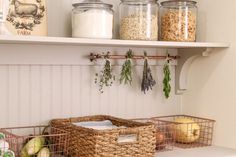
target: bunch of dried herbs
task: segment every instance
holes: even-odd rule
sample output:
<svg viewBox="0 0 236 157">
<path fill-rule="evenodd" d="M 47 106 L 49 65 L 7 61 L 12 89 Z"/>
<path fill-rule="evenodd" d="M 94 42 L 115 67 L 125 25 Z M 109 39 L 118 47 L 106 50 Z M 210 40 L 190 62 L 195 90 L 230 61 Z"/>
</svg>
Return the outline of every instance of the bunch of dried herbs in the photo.
<svg viewBox="0 0 236 157">
<path fill-rule="evenodd" d="M 163 85 L 163 90 L 164 94 L 167 99 L 170 97 L 171 87 L 170 80 L 171 82 L 171 74 L 170 70 L 169 61 L 167 61 L 167 62 L 164 66 L 163 70 L 164 74 Z"/>
<path fill-rule="evenodd" d="M 115 75 L 113 75 L 112 70 L 111 63 L 108 56 L 109 56 L 109 52 L 105 57 L 104 60 L 105 58 L 105 64 L 103 68 L 103 71 L 102 69 L 98 75 L 98 73 L 94 74 L 96 75 L 95 82 L 95 83 L 99 85 L 99 91 L 102 93 L 104 93 L 104 86 L 109 87 L 107 86 L 112 86 L 112 85 L 115 80 Z"/>
<path fill-rule="evenodd" d="M 149 66 L 148 61 L 147 54 L 148 53 L 144 52 L 144 64 L 143 75 L 141 87 L 141 91 L 145 93 L 146 95 L 146 91 L 152 90 L 153 86 L 157 85 L 156 84 L 156 81 L 154 80 L 152 75 L 151 68 Z"/>
<path fill-rule="evenodd" d="M 129 50 L 126 55 L 126 60 L 122 66 L 122 70 L 120 74 L 120 81 L 121 85 L 122 83 L 127 84 L 129 83 L 131 86 L 132 80 L 132 61 L 133 55 L 132 50 Z"/>
</svg>

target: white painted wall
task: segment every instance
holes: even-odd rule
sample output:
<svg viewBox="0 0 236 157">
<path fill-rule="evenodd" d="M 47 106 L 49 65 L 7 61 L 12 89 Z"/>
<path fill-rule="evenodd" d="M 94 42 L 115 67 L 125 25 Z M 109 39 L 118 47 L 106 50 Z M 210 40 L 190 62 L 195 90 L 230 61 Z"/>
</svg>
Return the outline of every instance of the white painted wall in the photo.
<svg viewBox="0 0 236 157">
<path fill-rule="evenodd" d="M 90 63 L 88 56 L 91 52 L 104 52 L 108 51 L 120 53 L 125 53 L 129 48 L 116 48 L 118 47 L 107 48 L 97 47 L 89 48 L 74 46 L 32 45 L 9 45 L 0 45 L 0 127 L 29 125 L 46 123 L 53 118 L 73 117 L 98 114 L 109 114 L 115 116 L 127 118 L 149 117 L 161 115 L 177 114 L 180 113 L 180 97 L 175 95 L 174 91 L 175 73 L 175 69 L 173 65 L 171 69 L 173 77 L 172 82 L 173 89 L 170 100 L 165 99 L 162 92 L 162 87 L 163 74 L 161 62 L 151 62 L 154 77 L 158 81 L 158 85 L 150 92 L 145 95 L 140 91 L 140 86 L 143 68 L 142 63 L 138 63 L 134 68 L 135 73 L 132 87 L 120 85 L 117 81 L 115 85 L 105 90 L 104 94 L 99 93 L 97 85 L 94 84 L 95 72 L 101 71 L 101 66 Z M 139 48 L 132 48 L 136 53 L 141 54 L 145 49 L 151 55 L 157 54 L 164 50 Z M 119 75 L 121 67 L 119 62 L 114 68 L 114 73 Z"/>
<path fill-rule="evenodd" d="M 210 57 L 199 59 L 192 65 L 189 75 L 189 90 L 183 97 L 183 105 L 184 113 L 213 118 L 217 120 L 215 139 L 214 143 L 217 145 L 236 148 L 236 93 L 236 39 L 236 23 L 235 19 L 236 13 L 236 0 L 230 0 L 224 1 L 220 0 L 198 0 L 199 4 L 199 27 L 198 40 L 204 41 L 231 42 L 231 47 L 226 50 L 216 50 Z"/>
</svg>

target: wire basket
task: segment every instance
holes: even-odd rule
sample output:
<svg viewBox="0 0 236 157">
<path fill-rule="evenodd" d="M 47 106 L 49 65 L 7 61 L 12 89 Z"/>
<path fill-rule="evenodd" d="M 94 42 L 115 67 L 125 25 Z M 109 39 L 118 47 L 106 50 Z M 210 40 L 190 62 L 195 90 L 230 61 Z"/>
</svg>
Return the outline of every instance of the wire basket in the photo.
<svg viewBox="0 0 236 157">
<path fill-rule="evenodd" d="M 163 123 L 167 123 L 171 124 L 168 128 L 173 134 L 173 138 L 175 142 L 174 146 L 182 148 L 193 148 L 198 147 L 211 146 L 212 145 L 213 135 L 215 120 L 185 115 L 174 115 L 172 116 L 165 116 L 152 118 L 152 120 L 161 125 Z"/>
<path fill-rule="evenodd" d="M 158 152 L 169 151 L 173 150 L 174 146 L 174 134 L 172 129 L 169 128 L 172 128 L 173 123 L 158 121 L 154 119 L 150 118 L 142 118 L 140 119 L 133 119 L 134 121 L 143 122 L 149 122 L 154 123 L 156 130 L 156 149 Z"/>
<path fill-rule="evenodd" d="M 0 149 L 2 152 L 7 152 L 12 153 L 17 157 L 28 156 L 26 155 L 22 155 L 29 152 L 33 153 L 33 155 L 27 155 L 31 157 L 37 156 L 37 155 L 42 149 L 47 150 L 48 154 L 50 154 L 50 157 L 63 157 L 67 152 L 68 134 L 64 130 L 60 130 L 60 129 L 48 126 L 30 126 L 28 127 L 20 127 L 4 128 L 0 129 L 0 133 L 4 136 L 2 136 L 2 141 L 4 141 L 4 143 L 0 144 Z M 42 145 L 38 147 L 38 140 L 33 142 L 28 148 L 31 149 L 26 151 L 25 147 L 26 147 L 27 143 L 29 143 L 34 139 L 40 139 L 41 144 Z"/>
</svg>

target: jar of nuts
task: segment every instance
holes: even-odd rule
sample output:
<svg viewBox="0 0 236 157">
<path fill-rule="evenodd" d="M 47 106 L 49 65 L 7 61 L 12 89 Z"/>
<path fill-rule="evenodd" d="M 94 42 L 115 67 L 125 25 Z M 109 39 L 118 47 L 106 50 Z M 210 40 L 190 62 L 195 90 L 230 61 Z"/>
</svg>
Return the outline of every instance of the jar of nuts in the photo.
<svg viewBox="0 0 236 157">
<path fill-rule="evenodd" d="M 158 38 L 158 5 L 157 0 L 121 0 L 120 9 L 120 38 L 126 40 L 157 40 Z"/>
<path fill-rule="evenodd" d="M 197 16 L 197 5 L 196 7 L 197 2 L 188 0 L 172 0 L 168 1 L 165 1 L 161 3 L 160 10 L 160 40 L 167 41 L 173 41 L 188 42 L 192 42 L 196 41 L 196 36 Z"/>
</svg>

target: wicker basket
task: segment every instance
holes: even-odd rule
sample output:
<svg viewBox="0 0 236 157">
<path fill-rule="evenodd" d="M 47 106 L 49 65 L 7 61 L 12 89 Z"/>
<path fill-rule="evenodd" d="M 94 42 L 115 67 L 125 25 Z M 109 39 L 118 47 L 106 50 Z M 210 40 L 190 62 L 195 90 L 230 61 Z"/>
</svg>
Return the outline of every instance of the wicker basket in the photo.
<svg viewBox="0 0 236 157">
<path fill-rule="evenodd" d="M 141 122 L 150 122 L 154 124 L 156 129 L 156 149 L 158 152 L 169 151 L 173 150 L 174 146 L 174 142 L 175 142 L 174 138 L 174 134 L 173 130 L 168 129 L 173 126 L 173 124 L 168 122 L 163 122 L 150 118 L 141 118 L 139 119 L 133 119 L 134 121 Z"/>
<path fill-rule="evenodd" d="M 145 123 L 135 122 L 130 120 L 126 120 L 109 116 L 105 116 L 99 115 L 101 116 L 91 116 L 79 118 L 62 119 L 58 119 L 51 121 L 51 125 L 58 128 L 63 129 L 70 132 L 69 141 L 69 152 L 68 156 L 77 157 L 154 157 L 155 153 L 155 129 L 153 123 Z M 93 121 L 103 121 L 106 120 L 110 120 L 113 124 L 119 127 L 115 129 L 99 130 L 90 129 L 74 125 L 73 123 Z M 135 141 L 129 142 L 124 142 L 120 143 L 119 139 L 123 137 L 127 137 L 128 136 L 133 136 L 137 137 Z"/>
<path fill-rule="evenodd" d="M 4 142 L 5 141 L 9 144 L 9 151 L 10 149 L 14 153 L 16 157 L 21 157 L 21 152 L 23 148 L 29 140 L 34 138 L 37 137 L 43 137 L 46 141 L 44 146 L 42 147 L 46 147 L 49 148 L 50 152 L 50 156 L 53 157 L 63 156 L 67 152 L 68 136 L 67 132 L 63 130 L 57 128 L 46 126 L 31 126 L 27 127 L 1 128 L 0 131 L 1 133 L 5 134 Z M 5 144 L 4 148 L 0 148 L 5 150 L 7 146 Z M 37 156 L 37 154 L 30 156 L 32 157 Z M 37 148 L 32 148 L 35 149 Z"/>
<path fill-rule="evenodd" d="M 158 125 L 162 125 L 162 123 L 167 123 L 172 124 L 167 129 L 173 132 L 174 137 L 175 141 L 175 145 L 176 147 L 185 148 L 193 148 L 198 147 L 211 146 L 212 144 L 214 125 L 215 121 L 210 119 L 203 118 L 185 115 L 176 115 L 172 116 L 170 116 L 156 117 L 151 119 L 156 122 Z M 181 119 L 185 119 L 186 122 L 177 121 Z"/>
</svg>

